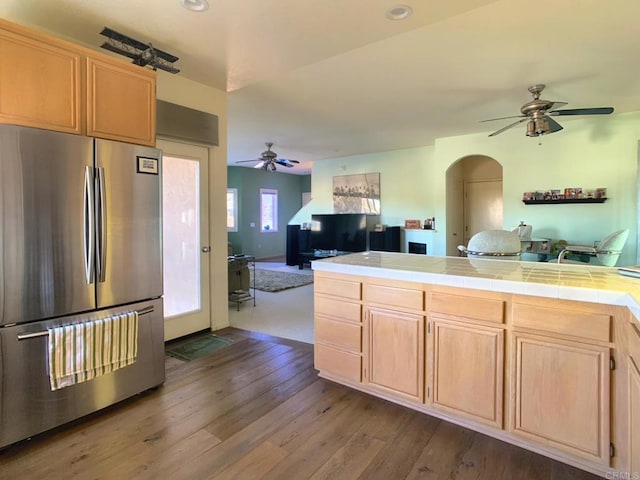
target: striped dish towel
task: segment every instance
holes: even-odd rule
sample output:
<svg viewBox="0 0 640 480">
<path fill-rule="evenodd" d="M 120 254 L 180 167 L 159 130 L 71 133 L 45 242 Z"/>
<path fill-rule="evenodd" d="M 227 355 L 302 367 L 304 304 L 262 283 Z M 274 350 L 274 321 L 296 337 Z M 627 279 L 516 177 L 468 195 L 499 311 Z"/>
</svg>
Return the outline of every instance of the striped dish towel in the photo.
<svg viewBox="0 0 640 480">
<path fill-rule="evenodd" d="M 134 311 L 98 320 L 48 329 L 49 367 L 50 382 L 52 391 L 89 380 L 95 377 L 112 372 L 135 362 L 137 354 L 138 324 L 138 313 Z"/>
</svg>

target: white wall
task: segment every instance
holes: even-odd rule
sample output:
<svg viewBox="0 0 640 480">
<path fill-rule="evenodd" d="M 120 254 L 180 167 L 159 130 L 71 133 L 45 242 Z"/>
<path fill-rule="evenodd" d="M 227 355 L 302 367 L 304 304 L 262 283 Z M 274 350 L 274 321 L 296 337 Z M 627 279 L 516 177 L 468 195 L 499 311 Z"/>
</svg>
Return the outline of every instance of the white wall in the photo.
<svg viewBox="0 0 640 480">
<path fill-rule="evenodd" d="M 381 222 L 390 225 L 402 225 L 405 219 L 436 217 L 438 232 L 434 237 L 433 254 L 446 255 L 445 181 L 447 169 L 459 159 L 471 155 L 484 155 L 496 159 L 503 167 L 504 217 L 505 229 L 517 225 L 521 219 L 534 226 L 533 235 L 589 244 L 620 228 L 630 228 L 630 234 L 619 264 L 638 264 L 636 252 L 638 213 L 637 201 L 638 140 L 640 136 L 640 112 L 602 117 L 591 117 L 575 120 L 562 119 L 563 131 L 539 139 L 526 137 L 523 128 L 515 128 L 490 139 L 486 134 L 468 135 L 438 139 L 433 146 L 318 161 L 313 167 L 312 184 L 313 199 L 289 222 L 293 224 L 309 221 L 312 213 L 332 213 L 332 178 L 336 175 L 381 172 Z M 559 205 L 523 205 L 522 192 L 579 186 L 586 190 L 606 186 L 609 199 L 603 204 Z"/>
<path fill-rule="evenodd" d="M 215 330 L 229 326 L 228 311 L 226 203 L 227 173 L 227 100 L 226 93 L 180 77 L 160 72 L 157 81 L 157 97 L 162 100 L 217 115 L 219 128 L 219 146 L 209 148 L 209 230 L 211 250 L 210 262 L 211 329 Z"/>
</svg>

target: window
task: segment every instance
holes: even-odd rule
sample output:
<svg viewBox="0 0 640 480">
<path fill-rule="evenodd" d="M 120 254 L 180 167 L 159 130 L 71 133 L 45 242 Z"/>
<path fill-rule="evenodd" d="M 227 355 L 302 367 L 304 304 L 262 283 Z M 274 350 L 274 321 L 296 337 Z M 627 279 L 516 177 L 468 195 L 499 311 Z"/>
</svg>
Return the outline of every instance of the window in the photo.
<svg viewBox="0 0 640 480">
<path fill-rule="evenodd" d="M 278 191 L 271 189 L 260 189 L 260 232 L 278 232 Z"/>
<path fill-rule="evenodd" d="M 227 230 L 230 232 L 238 232 L 238 213 L 237 188 L 227 188 Z"/>
</svg>

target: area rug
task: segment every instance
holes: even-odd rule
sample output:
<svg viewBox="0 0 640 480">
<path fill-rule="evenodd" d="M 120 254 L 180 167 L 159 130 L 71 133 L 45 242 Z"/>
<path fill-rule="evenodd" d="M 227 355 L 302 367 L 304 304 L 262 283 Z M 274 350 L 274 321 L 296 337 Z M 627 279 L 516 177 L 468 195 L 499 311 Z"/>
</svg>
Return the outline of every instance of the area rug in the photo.
<svg viewBox="0 0 640 480">
<path fill-rule="evenodd" d="M 187 341 L 178 343 L 174 346 L 167 346 L 164 352 L 168 355 L 183 361 L 190 361 L 221 349 L 233 343 L 230 339 L 210 334 L 212 335 L 199 336 Z"/>
<path fill-rule="evenodd" d="M 275 292 L 307 285 L 313 283 L 313 275 L 308 275 L 255 268 L 255 289 L 267 292 Z M 253 269 L 251 269 L 251 275 L 253 275 Z"/>
</svg>

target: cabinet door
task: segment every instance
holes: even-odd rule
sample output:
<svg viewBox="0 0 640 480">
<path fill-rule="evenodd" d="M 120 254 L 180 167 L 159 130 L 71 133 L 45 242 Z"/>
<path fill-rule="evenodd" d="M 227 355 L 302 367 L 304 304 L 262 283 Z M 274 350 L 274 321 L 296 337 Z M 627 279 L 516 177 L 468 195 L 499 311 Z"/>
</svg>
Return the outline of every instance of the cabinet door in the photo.
<svg viewBox="0 0 640 480">
<path fill-rule="evenodd" d="M 375 308 L 370 308 L 367 312 L 367 336 L 368 340 L 367 359 L 368 372 L 365 369 L 365 377 L 369 384 L 403 397 L 413 400 L 422 401 L 424 397 L 424 331 L 425 319 L 423 315 L 410 314 Z"/>
<path fill-rule="evenodd" d="M 142 68 L 110 63 L 92 58 L 87 58 L 87 135 L 102 138 L 144 145 L 155 146 L 156 108 L 155 73 Z"/>
<path fill-rule="evenodd" d="M 487 327 L 435 318 L 432 322 L 433 360 L 432 364 L 433 372 L 433 406 L 500 429 L 503 427 L 503 366 L 504 332 L 502 328 Z"/>
<path fill-rule="evenodd" d="M 640 472 L 640 366 L 634 361 L 632 357 L 629 357 L 629 438 L 630 472 Z"/>
<path fill-rule="evenodd" d="M 321 372 L 356 382 L 361 382 L 362 361 L 362 357 L 355 353 L 320 343 L 316 343 L 314 350 L 314 358 L 315 368 Z"/>
<path fill-rule="evenodd" d="M 4 66 L 0 70 L 0 122 L 78 134 L 82 133 L 82 125 L 80 113 L 81 61 L 80 54 L 56 46 L 50 43 L 41 43 L 0 29 L 0 57 Z"/>
<path fill-rule="evenodd" d="M 515 398 L 513 432 L 545 445 L 563 450 L 580 457 L 604 464 L 609 464 L 610 420 L 610 392 L 609 349 L 605 347 L 515 332 L 513 337 Z"/>
</svg>

